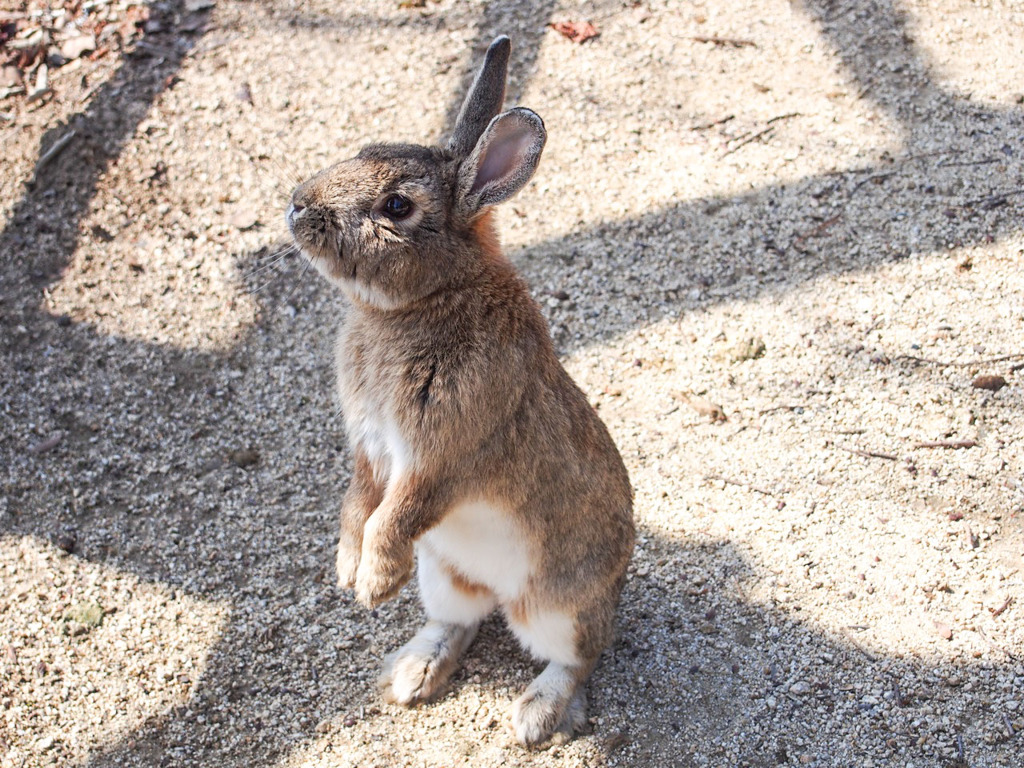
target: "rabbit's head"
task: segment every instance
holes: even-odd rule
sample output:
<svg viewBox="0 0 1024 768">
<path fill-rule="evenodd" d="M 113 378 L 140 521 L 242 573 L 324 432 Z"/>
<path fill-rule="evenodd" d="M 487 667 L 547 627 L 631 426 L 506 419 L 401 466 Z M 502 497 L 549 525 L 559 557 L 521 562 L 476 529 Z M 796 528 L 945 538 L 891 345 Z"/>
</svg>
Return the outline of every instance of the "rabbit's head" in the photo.
<svg viewBox="0 0 1024 768">
<path fill-rule="evenodd" d="M 355 157 L 331 166 L 299 186 L 293 193 L 286 222 L 303 253 L 324 276 L 344 289 L 353 300 L 384 310 L 400 309 L 440 290 L 473 282 L 487 259 L 498 257 L 497 245 L 487 213 L 490 207 L 511 197 L 529 181 L 537 165 L 547 136 L 542 120 L 529 109 L 517 108 L 501 113 L 510 43 L 506 36 L 493 42 L 460 112 L 452 137 L 443 148 L 401 144 L 371 144 Z"/>
</svg>

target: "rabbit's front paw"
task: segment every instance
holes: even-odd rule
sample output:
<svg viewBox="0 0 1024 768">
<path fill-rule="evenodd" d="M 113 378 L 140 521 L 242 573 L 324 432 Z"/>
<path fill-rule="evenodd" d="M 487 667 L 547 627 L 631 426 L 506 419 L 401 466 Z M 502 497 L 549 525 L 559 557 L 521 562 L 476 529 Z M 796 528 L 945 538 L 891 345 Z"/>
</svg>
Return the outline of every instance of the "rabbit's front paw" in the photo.
<svg viewBox="0 0 1024 768">
<path fill-rule="evenodd" d="M 405 583 L 409 580 L 413 572 L 413 559 L 411 546 L 406 554 L 401 557 L 386 556 L 378 552 L 364 552 L 356 573 L 355 586 L 357 600 L 367 607 L 371 608 L 394 597 Z"/>
<path fill-rule="evenodd" d="M 355 586 L 358 567 L 360 563 L 360 548 L 351 544 L 343 536 L 339 542 L 336 563 L 336 570 L 339 588 L 349 589 Z"/>
</svg>

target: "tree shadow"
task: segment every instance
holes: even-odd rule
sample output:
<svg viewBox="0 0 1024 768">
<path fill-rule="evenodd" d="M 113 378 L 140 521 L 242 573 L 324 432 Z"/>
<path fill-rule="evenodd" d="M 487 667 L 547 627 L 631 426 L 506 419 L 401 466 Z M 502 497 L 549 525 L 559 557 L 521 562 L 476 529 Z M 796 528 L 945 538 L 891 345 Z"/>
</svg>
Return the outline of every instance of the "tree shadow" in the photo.
<svg viewBox="0 0 1024 768">
<path fill-rule="evenodd" d="M 76 554 L 209 599 L 230 600 L 232 617 L 187 705 L 161 714 L 90 759 L 89 765 L 268 765 L 320 737 L 364 756 L 377 747 L 351 743 L 340 719 L 365 707 L 384 730 L 382 741 L 393 754 L 415 756 L 417 750 L 386 734 L 389 725 L 423 717 L 438 726 L 442 744 L 481 750 L 506 740 L 488 721 L 468 747 L 461 723 L 441 723 L 462 687 L 521 688 L 530 666 L 510 638 L 490 623 L 456 679 L 455 692 L 436 707 L 407 715 L 372 705 L 378 659 L 415 626 L 420 614 L 410 593 L 368 615 L 333 588 L 331 570 L 338 477 L 347 475 L 338 419 L 329 416 L 312 436 L 303 420 L 332 412 L 323 318 L 331 317 L 326 292 L 310 280 L 296 290 L 272 285 L 264 302 L 278 305 L 285 290 L 296 317 L 268 313 L 225 354 L 179 350 L 106 337 L 92 327 L 66 323 L 42 310 L 40 295 L 72 258 L 81 220 L 105 164 L 121 150 L 140 120 L 140 108 L 118 109 L 125 91 L 139 104 L 152 103 L 182 60 L 182 50 L 158 64 L 132 61 L 96 95 L 96 110 L 71 122 L 83 140 L 52 163 L 19 205 L 0 239 L 5 287 L 3 352 L 11 372 L 11 414 L 17 423 L 53 422 L 65 435 L 55 449 L 25 456 L 23 431 L 8 442 L 5 529 L 49 538 L 73 528 Z M 899 6 L 883 2 L 808 6 L 857 84 L 902 126 L 904 153 L 883 164 L 761 188 L 747 195 L 687 201 L 633 220 L 611 222 L 527 249 L 516 256 L 535 283 L 556 263 L 577 306 L 551 309 L 561 348 L 571 350 L 727 296 L 758 296 L 820 275 L 866 268 L 952 243 L 972 244 L 1018 232 L 1020 208 L 1009 183 L 1021 175 L 1020 112 L 988 110 L 935 86 L 909 37 Z M 778 610 L 743 601 L 743 585 L 764 572 L 727 542 L 684 543 L 650 530 L 648 547 L 659 569 L 631 576 L 623 604 L 621 638 L 606 655 L 592 687 L 593 712 L 604 720 L 579 748 L 609 762 L 774 765 L 806 752 L 825 762 L 865 757 L 853 744 L 840 753 L 829 727 L 837 711 L 893 731 L 892 755 L 949 756 L 957 733 L 976 733 L 970 721 L 949 725 L 945 746 L 919 744 L 918 707 L 963 694 L 931 683 L 960 667 L 935 661 L 932 673 L 912 662 L 874 657 Z M 835 664 L 845 665 L 852 679 L 873 676 L 884 694 L 876 706 L 815 684 Z M 871 248 L 854 248 L 879 206 L 920 223 L 920 236 L 909 237 L 904 226 L 870 233 Z M 807 652 L 796 670 L 771 671 L 776 643 L 795 634 Z M 979 177 L 978 166 L 942 162 L 958 152 L 999 151 L 1000 175 Z M 262 399 L 266 376 L 303 390 L 286 414 Z M 509 18 L 508 6 L 492 1 L 479 20 L 480 51 Z M 595 261 L 617 271 L 637 286 L 633 297 L 623 297 L 593 269 Z M 534 70 L 540 32 L 518 46 L 512 72 Z M 553 5 L 541 0 L 528 6 L 528 27 L 540 28 Z M 51 225 L 44 214 L 55 196 L 75 215 Z M 736 224 L 756 216 L 769 222 L 752 240 Z M 259 454 L 255 465 L 223 453 L 223 444 Z M 1012 764 L 1012 742 L 993 746 L 993 759 Z M 635 247 L 610 253 L 600 246 L 609 235 Z M 807 694 L 790 694 L 795 674 L 812 686 Z M 615 319 L 600 314 L 610 301 L 626 307 Z M 254 709 L 269 693 L 277 705 L 269 713 Z M 691 571 L 694 562 L 710 563 L 701 583 Z M 527 76 L 517 75 L 509 95 L 523 92 Z M 140 452 L 119 454 L 120 444 L 141 444 Z M 54 128 L 41 144 L 47 147 L 63 130 Z M 462 100 L 449 101 L 449 123 Z M 808 199 L 816 200 L 817 212 L 804 213 Z M 285 338 L 301 341 L 280 352 Z M 293 266 L 283 282 L 300 278 Z"/>
<path fill-rule="evenodd" d="M 931 78 L 935 67 L 915 44 L 902 5 L 886 0 L 852 2 L 808 1 L 801 8 L 818 26 L 861 98 L 871 101 L 896 124 L 900 150 L 882 153 L 881 162 L 804 177 L 794 182 L 767 184 L 744 194 L 687 200 L 668 204 L 640 217 L 603 221 L 561 237 L 531 245 L 516 254 L 517 263 L 534 285 L 555 285 L 573 301 L 552 307 L 553 334 L 565 353 L 668 317 L 711 304 L 726 296 L 747 298 L 784 291 L 819 276 L 864 270 L 922 254 L 986 244 L 1020 232 L 1024 200 L 1024 110 L 989 107 L 941 87 Z M 799 116 L 764 132 L 797 141 Z M 724 132 L 724 127 L 701 125 L 693 133 Z M 718 151 L 723 157 L 736 149 L 736 142 Z M 879 210 L 890 212 L 879 227 Z"/>
</svg>

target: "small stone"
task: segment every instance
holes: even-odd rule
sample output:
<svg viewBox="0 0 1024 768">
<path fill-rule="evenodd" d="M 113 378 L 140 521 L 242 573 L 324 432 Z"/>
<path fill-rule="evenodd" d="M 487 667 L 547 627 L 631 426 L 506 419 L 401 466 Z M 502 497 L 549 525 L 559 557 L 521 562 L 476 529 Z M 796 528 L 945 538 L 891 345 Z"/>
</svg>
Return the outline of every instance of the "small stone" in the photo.
<svg viewBox="0 0 1024 768">
<path fill-rule="evenodd" d="M 244 469 L 256 465 L 260 459 L 259 453 L 253 449 L 232 450 L 228 455 L 229 461 L 238 467 Z"/>
<path fill-rule="evenodd" d="M 805 695 L 811 691 L 811 685 L 804 681 L 799 681 L 790 686 L 789 692 L 795 695 Z"/>
<path fill-rule="evenodd" d="M 612 731 L 604 741 L 605 750 L 609 753 L 613 752 L 626 745 L 629 741 L 628 735 L 622 731 Z"/>
<path fill-rule="evenodd" d="M 750 337 L 743 340 L 733 348 L 733 358 L 736 362 L 747 360 L 757 359 L 763 356 L 766 351 L 766 345 L 763 339 L 759 337 Z"/>
<path fill-rule="evenodd" d="M 72 622 L 85 628 L 85 631 L 98 627 L 102 622 L 104 614 L 103 608 L 98 604 L 94 602 L 82 602 L 72 606 L 64 613 L 63 620 L 66 622 Z"/>
<path fill-rule="evenodd" d="M 9 64 L 0 68 L 0 88 L 16 88 L 23 85 L 23 81 L 21 72 L 17 65 Z"/>
<path fill-rule="evenodd" d="M 58 548 L 68 554 L 72 554 L 76 548 L 77 542 L 77 531 L 73 528 L 65 528 L 57 534 L 55 542 Z"/>
<path fill-rule="evenodd" d="M 237 90 L 235 95 L 238 100 L 251 105 L 253 104 L 253 97 L 251 87 L 248 82 L 243 82 Z"/>
<path fill-rule="evenodd" d="M 98 224 L 91 227 L 91 232 L 94 238 L 101 242 L 106 243 L 112 242 L 116 237 L 103 226 Z"/>
<path fill-rule="evenodd" d="M 37 454 L 41 454 L 53 449 L 61 442 L 63 435 L 61 432 L 56 432 L 44 440 L 32 446 L 28 449 L 30 453 Z"/>
<path fill-rule="evenodd" d="M 88 52 L 94 51 L 97 47 L 96 38 L 92 35 L 80 35 L 65 40 L 61 46 L 60 53 L 66 60 L 73 60 L 78 58 Z"/>
<path fill-rule="evenodd" d="M 995 392 L 1006 386 L 1006 381 L 1001 375 L 978 375 L 971 384 L 975 389 L 981 389 Z"/>
<path fill-rule="evenodd" d="M 259 220 L 255 211 L 251 209 L 244 209 L 235 213 L 230 220 L 231 225 L 241 231 L 246 231 L 253 228 L 259 224 Z"/>
</svg>

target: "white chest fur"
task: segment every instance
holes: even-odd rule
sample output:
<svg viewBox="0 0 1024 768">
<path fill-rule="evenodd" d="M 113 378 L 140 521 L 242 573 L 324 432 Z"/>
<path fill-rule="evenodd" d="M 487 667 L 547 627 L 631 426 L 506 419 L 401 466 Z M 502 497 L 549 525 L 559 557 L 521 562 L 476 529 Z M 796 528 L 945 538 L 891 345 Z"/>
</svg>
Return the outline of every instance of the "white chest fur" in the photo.
<svg viewBox="0 0 1024 768">
<path fill-rule="evenodd" d="M 523 593 L 529 574 L 529 554 L 526 542 L 507 514 L 498 507 L 481 500 L 458 505 L 445 516 L 441 523 L 426 533 L 421 540 L 421 544 L 428 547 L 438 559 L 454 568 L 469 581 L 486 586 L 492 590 L 501 602 L 512 601 Z"/>
<path fill-rule="evenodd" d="M 381 390 L 380 382 L 366 382 L 358 383 L 366 371 L 356 371 L 353 366 L 362 355 L 354 348 L 350 348 L 348 328 L 343 324 L 336 345 L 337 373 L 337 386 L 344 413 L 347 434 L 350 444 L 364 452 L 372 464 L 377 482 L 389 484 L 409 470 L 414 462 L 414 454 L 410 443 L 402 434 L 384 397 L 379 394 Z"/>
<path fill-rule="evenodd" d="M 394 420 L 384 411 L 370 407 L 365 403 L 360 403 L 346 414 L 346 427 L 350 441 L 364 452 L 374 468 L 374 473 L 378 482 L 389 484 L 409 470 L 413 462 L 413 455 L 411 447 L 401 434 Z"/>
</svg>

